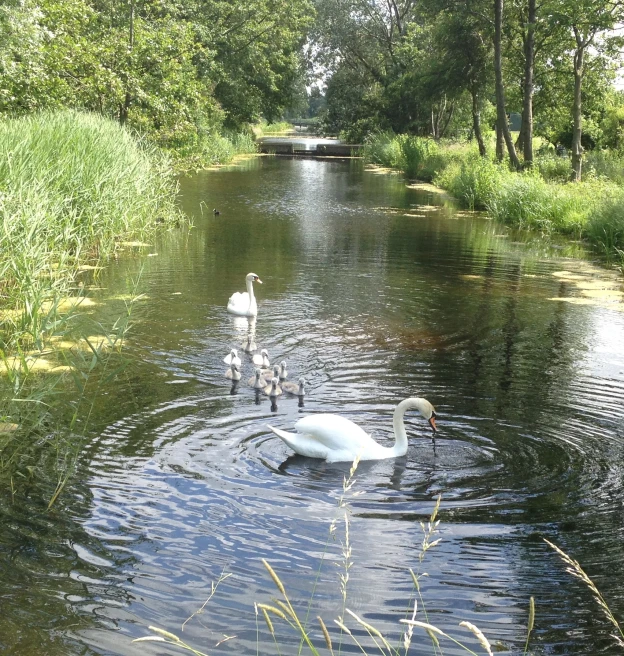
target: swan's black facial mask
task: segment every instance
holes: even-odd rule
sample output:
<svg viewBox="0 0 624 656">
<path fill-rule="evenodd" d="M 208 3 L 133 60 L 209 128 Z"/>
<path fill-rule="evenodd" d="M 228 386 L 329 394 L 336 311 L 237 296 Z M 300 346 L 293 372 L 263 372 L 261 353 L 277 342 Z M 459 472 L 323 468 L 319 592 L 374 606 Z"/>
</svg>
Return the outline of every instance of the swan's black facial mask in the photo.
<svg viewBox="0 0 624 656">
<path fill-rule="evenodd" d="M 262 284 L 262 282 L 257 275 L 254 279 L 254 281 L 260 283 L 258 284 Z"/>
</svg>

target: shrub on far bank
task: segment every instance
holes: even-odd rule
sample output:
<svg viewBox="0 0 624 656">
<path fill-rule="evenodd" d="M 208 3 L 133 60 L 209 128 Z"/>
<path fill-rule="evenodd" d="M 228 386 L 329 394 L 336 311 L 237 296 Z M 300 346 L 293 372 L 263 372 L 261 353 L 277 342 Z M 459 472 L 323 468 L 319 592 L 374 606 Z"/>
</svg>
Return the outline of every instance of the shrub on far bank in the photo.
<svg viewBox="0 0 624 656">
<path fill-rule="evenodd" d="M 547 233 L 553 232 L 572 233 L 580 236 L 589 217 L 595 209 L 595 200 L 599 191 L 594 183 L 580 183 L 552 184 L 542 179 L 536 171 L 517 174 L 509 174 L 489 201 L 487 207 L 490 214 L 497 220 L 522 228 L 537 229 Z"/>
<path fill-rule="evenodd" d="M 254 136 L 251 132 L 237 132 L 224 131 L 220 133 L 214 132 L 199 134 L 193 140 L 186 143 L 177 145 L 174 149 L 168 151 L 174 163 L 176 169 L 182 171 L 197 170 L 218 164 L 224 164 L 229 162 L 237 155 L 257 152 Z"/>
<path fill-rule="evenodd" d="M 619 185 L 624 186 L 624 155 L 621 151 L 597 150 L 586 153 L 583 167 L 585 176 L 587 174 L 608 179 Z"/>
<path fill-rule="evenodd" d="M 432 139 L 389 133 L 381 133 L 370 137 L 364 148 L 364 158 L 371 162 L 403 171 L 407 177 L 430 181 L 447 190 L 464 206 L 473 209 L 486 209 L 496 220 L 521 228 L 535 229 L 545 232 L 560 232 L 587 238 L 609 256 L 616 254 L 624 257 L 624 155 L 618 151 L 594 151 L 587 154 L 584 166 L 585 180 L 580 183 L 569 182 L 571 169 L 569 158 L 547 153 L 537 155 L 533 169 L 522 172 L 511 171 L 508 166 L 480 156 L 475 144 L 456 142 L 436 142 Z M 493 152 L 493 142 L 489 139 L 489 151 Z"/>
<path fill-rule="evenodd" d="M 489 207 L 490 202 L 501 186 L 503 179 L 511 174 L 508 170 L 488 159 L 480 158 L 477 153 L 475 157 L 467 158 L 462 161 L 454 161 L 437 175 L 434 180 L 436 184 L 446 189 L 465 206 L 471 209 L 485 209 Z"/>
<path fill-rule="evenodd" d="M 599 246 L 608 257 L 615 251 L 624 258 L 624 191 L 619 190 L 619 193 L 615 193 L 603 203 L 591 217 L 587 224 L 587 233 L 592 242 Z"/>
</svg>

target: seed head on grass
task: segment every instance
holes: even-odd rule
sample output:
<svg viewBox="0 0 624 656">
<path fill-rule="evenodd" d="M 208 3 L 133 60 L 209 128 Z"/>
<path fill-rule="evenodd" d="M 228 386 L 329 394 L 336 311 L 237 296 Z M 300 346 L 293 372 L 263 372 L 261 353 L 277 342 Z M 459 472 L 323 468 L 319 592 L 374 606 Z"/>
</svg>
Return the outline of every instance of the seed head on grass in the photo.
<svg viewBox="0 0 624 656">
<path fill-rule="evenodd" d="M 333 656 L 333 647 L 330 635 L 326 626 L 322 618 L 319 615 L 317 618 L 321 627 L 325 640 L 327 646 L 329 650 L 331 655 Z"/>
<path fill-rule="evenodd" d="M 270 612 L 274 614 L 284 620 L 288 621 L 287 616 L 279 609 L 275 607 L 264 604 L 259 603 L 254 605 L 263 611 Z"/>
<path fill-rule="evenodd" d="M 275 634 L 274 628 L 266 609 L 263 607 L 261 607 L 262 612 L 270 634 L 274 636 Z"/>
<path fill-rule="evenodd" d="M 534 626 L 535 612 L 535 605 L 534 598 L 530 596 L 529 613 L 527 627 L 527 636 L 524 650 L 523 654 L 525 655 L 527 654 L 530 636 Z"/>
<path fill-rule="evenodd" d="M 616 628 L 617 633 L 610 635 L 615 639 L 619 646 L 624 647 L 624 632 L 595 584 L 592 580 L 582 568 L 578 562 L 572 558 L 556 545 L 544 538 L 544 540 L 559 556 L 568 566 L 566 571 L 583 582 L 591 591 L 594 597 L 606 618 Z"/>
<path fill-rule="evenodd" d="M 265 559 L 261 559 L 263 564 L 269 573 L 279 591 L 286 597 L 287 597 L 286 591 L 284 586 L 280 579 L 271 566 Z"/>
<path fill-rule="evenodd" d="M 480 629 L 473 624 L 467 621 L 462 621 L 459 625 L 466 628 L 474 634 L 481 645 L 486 651 L 489 656 L 493 656 L 490 643 L 489 642 Z"/>
</svg>

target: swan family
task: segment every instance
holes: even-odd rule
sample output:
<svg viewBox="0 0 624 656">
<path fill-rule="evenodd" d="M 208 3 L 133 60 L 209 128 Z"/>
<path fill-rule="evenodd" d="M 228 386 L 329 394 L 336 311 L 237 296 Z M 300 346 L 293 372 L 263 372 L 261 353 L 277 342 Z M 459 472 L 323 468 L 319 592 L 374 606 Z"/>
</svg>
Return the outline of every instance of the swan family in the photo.
<svg viewBox="0 0 624 656">
<path fill-rule="evenodd" d="M 403 456 L 408 451 L 408 441 L 404 420 L 405 413 L 410 410 L 417 410 L 429 424 L 434 436 L 437 431 L 435 409 L 428 400 L 420 397 L 412 397 L 399 402 L 393 413 L 394 446 L 386 447 L 379 444 L 357 424 L 339 415 L 323 413 L 310 415 L 301 419 L 294 424 L 295 434 L 269 425 L 269 429 L 297 454 L 330 462 L 350 462 L 357 458 L 361 460 L 378 460 Z M 258 394 L 261 390 L 273 400 L 284 392 L 298 396 L 301 402 L 305 393 L 305 378 L 299 378 L 297 384 L 286 380 L 288 376 L 285 360 L 271 370 L 267 349 L 262 349 L 260 353 L 252 355 L 256 348 L 253 335 L 249 335 L 243 347 L 244 352 L 252 356 L 252 361 L 256 368 L 248 383 Z M 238 316 L 257 317 L 257 304 L 253 290 L 253 282 L 262 283 L 256 273 L 250 273 L 245 277 L 247 293 L 234 292 L 228 301 L 227 311 Z M 223 361 L 230 366 L 225 375 L 235 383 L 241 379 L 240 368 L 242 364 L 236 349 L 232 349 Z M 272 376 L 268 381 L 266 376 Z"/>
</svg>

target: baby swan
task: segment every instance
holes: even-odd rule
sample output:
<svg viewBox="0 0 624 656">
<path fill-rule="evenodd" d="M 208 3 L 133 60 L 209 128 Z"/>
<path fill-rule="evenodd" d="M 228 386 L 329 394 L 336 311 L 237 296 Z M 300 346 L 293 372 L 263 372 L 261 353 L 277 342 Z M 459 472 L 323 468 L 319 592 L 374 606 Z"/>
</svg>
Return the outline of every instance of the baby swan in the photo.
<svg viewBox="0 0 624 656">
<path fill-rule="evenodd" d="M 269 426 L 270 429 L 298 454 L 310 457 L 324 459 L 328 462 L 349 462 L 358 457 L 362 460 L 376 460 L 396 457 L 406 455 L 408 443 L 404 422 L 405 411 L 413 409 L 418 410 L 429 423 L 435 435 L 436 429 L 434 407 L 425 398 L 407 398 L 399 403 L 393 414 L 393 425 L 396 443 L 391 447 L 381 446 L 361 428 L 346 418 L 331 414 L 318 414 L 308 416 L 296 422 L 295 427 L 296 433 L 291 433 Z"/>
<path fill-rule="evenodd" d="M 239 370 L 239 365 L 234 362 L 232 362 L 229 369 L 225 373 L 226 378 L 230 379 L 234 381 L 240 381 L 241 377 L 240 368 Z"/>
<path fill-rule="evenodd" d="M 268 384 L 270 384 L 270 381 L 272 377 L 277 377 L 279 382 L 279 365 L 274 365 L 271 372 L 271 369 L 265 370 L 261 370 L 262 375 L 266 378 Z"/>
<path fill-rule="evenodd" d="M 267 385 L 266 380 L 262 376 L 260 368 L 256 368 L 254 376 L 253 376 L 248 380 L 248 384 L 255 389 L 259 390 L 263 390 Z"/>
<path fill-rule="evenodd" d="M 224 363 L 228 364 L 232 364 L 233 362 L 239 366 L 240 368 L 241 364 L 241 361 L 237 354 L 237 350 L 235 349 L 231 349 L 230 354 L 229 354 L 223 359 Z"/>
<path fill-rule="evenodd" d="M 288 373 L 286 369 L 286 363 L 287 362 L 283 361 L 280 363 L 279 376 L 280 381 L 286 380 L 287 376 L 288 378 Z"/>
<path fill-rule="evenodd" d="M 253 339 L 252 335 L 248 335 L 247 340 L 242 346 L 244 352 L 250 354 L 257 350 L 257 346 Z"/>
<path fill-rule="evenodd" d="M 282 394 L 282 390 L 279 384 L 279 380 L 277 377 L 273 377 L 269 386 L 265 387 L 264 392 L 266 394 L 271 398 L 274 398 Z"/>
<path fill-rule="evenodd" d="M 270 362 L 267 349 L 262 349 L 260 354 L 255 354 L 252 359 L 253 363 L 266 369 L 270 368 Z"/>
<path fill-rule="evenodd" d="M 297 383 L 286 381 L 281 383 L 282 390 L 287 393 L 301 397 L 305 396 L 305 379 L 302 377 L 300 377 Z"/>
</svg>

